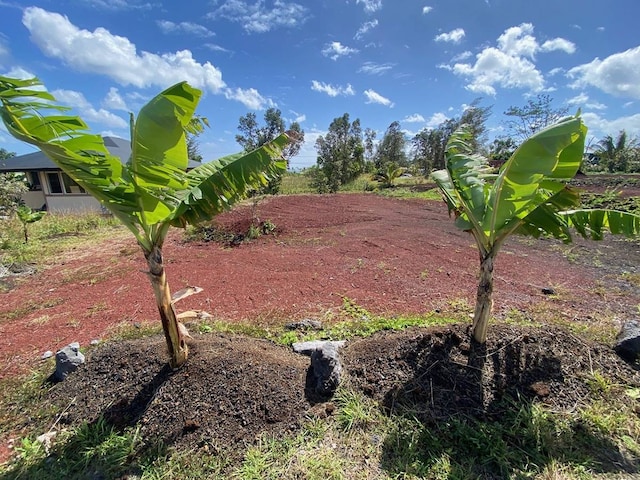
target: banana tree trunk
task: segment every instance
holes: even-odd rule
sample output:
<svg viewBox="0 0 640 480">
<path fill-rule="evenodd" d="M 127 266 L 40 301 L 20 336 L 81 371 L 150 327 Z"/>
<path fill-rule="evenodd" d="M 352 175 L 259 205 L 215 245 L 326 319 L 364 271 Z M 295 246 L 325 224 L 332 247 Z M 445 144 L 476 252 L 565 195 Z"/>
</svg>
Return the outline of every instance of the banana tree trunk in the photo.
<svg viewBox="0 0 640 480">
<path fill-rule="evenodd" d="M 163 264 L 162 247 L 154 246 L 151 252 L 145 251 L 145 256 L 149 269 L 149 276 L 154 292 L 170 357 L 169 363 L 172 368 L 178 368 L 184 364 L 188 356 L 188 347 L 184 338 L 178 326 L 178 323 L 172 302 L 170 290 L 167 282 Z"/>
<path fill-rule="evenodd" d="M 480 272 L 475 309 L 472 328 L 472 333 L 473 339 L 479 344 L 483 346 L 486 342 L 487 333 L 492 307 L 493 277 L 494 260 L 495 256 L 494 249 L 480 253 Z"/>
</svg>

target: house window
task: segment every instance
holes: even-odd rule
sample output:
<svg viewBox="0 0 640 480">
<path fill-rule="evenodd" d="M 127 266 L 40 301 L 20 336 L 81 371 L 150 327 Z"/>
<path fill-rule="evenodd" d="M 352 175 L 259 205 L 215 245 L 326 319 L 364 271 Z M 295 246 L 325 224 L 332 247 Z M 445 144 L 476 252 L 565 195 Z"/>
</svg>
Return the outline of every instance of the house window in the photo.
<svg viewBox="0 0 640 480">
<path fill-rule="evenodd" d="M 47 172 L 46 175 L 49 187 L 49 192 L 52 194 L 76 194 L 85 193 L 85 190 L 69 177 L 66 173 L 60 172 Z"/>
<path fill-rule="evenodd" d="M 49 186 L 49 190 L 51 194 L 63 194 L 62 183 L 58 172 L 47 172 L 46 175 Z"/>
<path fill-rule="evenodd" d="M 27 179 L 29 186 L 29 190 L 32 191 L 41 191 L 42 187 L 39 174 L 36 172 L 27 172 Z"/>
</svg>

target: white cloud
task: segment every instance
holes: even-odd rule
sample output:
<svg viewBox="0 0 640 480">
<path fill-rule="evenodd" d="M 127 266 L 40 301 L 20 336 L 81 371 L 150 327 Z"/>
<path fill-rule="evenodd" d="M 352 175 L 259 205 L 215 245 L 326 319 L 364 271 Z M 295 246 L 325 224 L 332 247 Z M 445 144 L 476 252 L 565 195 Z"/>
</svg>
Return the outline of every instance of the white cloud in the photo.
<svg viewBox="0 0 640 480">
<path fill-rule="evenodd" d="M 268 8 L 264 1 L 250 2 L 242 0 L 227 0 L 217 9 L 207 15 L 210 18 L 222 18 L 242 24 L 244 30 L 250 33 L 263 33 L 283 27 L 286 28 L 296 28 L 303 24 L 308 18 L 308 9 L 301 5 L 293 2 L 289 3 L 281 0 L 275 0 L 272 7 Z"/>
<path fill-rule="evenodd" d="M 102 9 L 116 11 L 143 10 L 149 10 L 160 6 L 156 3 L 148 2 L 137 0 L 80 0 L 84 3 L 92 7 Z"/>
<path fill-rule="evenodd" d="M 444 113 L 438 112 L 433 114 L 427 122 L 426 125 L 429 128 L 435 128 L 437 127 L 447 120 L 448 118 Z"/>
<path fill-rule="evenodd" d="M 548 76 L 554 76 L 558 74 L 562 73 L 565 71 L 564 69 L 560 67 L 557 67 L 552 69 L 548 72 Z"/>
<path fill-rule="evenodd" d="M 587 86 L 593 86 L 609 94 L 625 98 L 640 99 L 640 58 L 640 46 L 618 53 L 616 53 L 602 60 L 595 58 L 592 62 L 575 67 L 569 70 L 567 75 L 575 81 L 570 85 L 574 88 L 581 88 Z"/>
<path fill-rule="evenodd" d="M 564 53 L 572 54 L 576 51 L 576 47 L 574 43 L 562 38 L 556 38 L 554 39 L 545 41 L 541 46 L 541 50 L 545 52 L 559 50 L 566 52 Z"/>
<path fill-rule="evenodd" d="M 578 95 L 574 97 L 567 100 L 566 103 L 569 105 L 582 105 L 586 103 L 589 99 L 588 95 L 587 95 L 583 92 Z"/>
<path fill-rule="evenodd" d="M 61 104 L 73 107 L 79 111 L 80 115 L 86 121 L 99 123 L 107 127 L 118 128 L 125 128 L 129 125 L 124 119 L 104 109 L 96 110 L 86 99 L 82 93 L 71 90 L 55 90 L 52 93 L 56 100 Z"/>
<path fill-rule="evenodd" d="M 498 38 L 496 47 L 487 47 L 476 55 L 475 63 L 456 63 L 452 66 L 440 66 L 452 71 L 457 75 L 471 79 L 466 86 L 467 89 L 476 93 L 494 96 L 496 92 L 496 86 L 507 88 L 521 88 L 536 92 L 545 91 L 545 83 L 543 75 L 537 68 L 534 62 L 536 53 L 557 50 L 561 50 L 570 53 L 575 50 L 575 46 L 569 41 L 559 38 L 548 41 L 541 46 L 533 35 L 534 25 L 527 23 L 506 29 Z"/>
<path fill-rule="evenodd" d="M 411 123 L 424 123 L 425 121 L 424 117 L 421 115 L 417 113 L 406 116 L 402 121 L 402 122 Z"/>
<path fill-rule="evenodd" d="M 23 80 L 30 79 L 36 77 L 36 75 L 27 70 L 20 67 L 15 67 L 10 69 L 7 73 L 3 74 L 3 75 L 8 77 L 15 78 Z"/>
<path fill-rule="evenodd" d="M 212 51 L 222 52 L 227 53 L 232 53 L 232 51 L 225 48 L 219 45 L 211 43 L 205 43 L 203 46 L 207 48 Z"/>
<path fill-rule="evenodd" d="M 382 0 L 356 0 L 356 4 L 358 4 L 362 3 L 364 7 L 364 10 L 369 13 L 373 13 L 381 9 L 382 7 Z"/>
<path fill-rule="evenodd" d="M 457 44 L 461 42 L 465 35 L 465 30 L 461 28 L 457 28 L 447 33 L 443 33 L 438 35 L 433 39 L 437 42 L 448 42 L 452 43 Z"/>
<path fill-rule="evenodd" d="M 346 87 L 338 86 L 333 86 L 333 85 L 313 80 L 311 89 L 318 92 L 325 93 L 331 97 L 342 96 L 350 96 L 355 95 L 355 91 L 349 83 Z"/>
<path fill-rule="evenodd" d="M 364 73 L 374 75 L 381 75 L 385 73 L 393 68 L 393 64 L 379 64 L 372 62 L 365 62 L 362 66 L 358 71 L 360 73 Z"/>
<path fill-rule="evenodd" d="M 533 58 L 540 45 L 532 35 L 534 28 L 532 24 L 528 23 L 523 23 L 521 25 L 509 28 L 498 38 L 498 46 L 499 50 L 508 55 L 513 56 L 521 56 Z"/>
<path fill-rule="evenodd" d="M 571 106 L 584 107 L 591 110 L 603 110 L 607 108 L 607 106 L 603 104 L 596 101 L 591 101 L 588 95 L 583 92 L 578 95 L 574 97 L 567 100 L 566 103 Z"/>
<path fill-rule="evenodd" d="M 117 88 L 111 87 L 109 91 L 106 96 L 102 102 L 102 106 L 108 109 L 117 110 L 129 111 L 130 110 L 127 106 L 123 98 L 119 93 Z"/>
<path fill-rule="evenodd" d="M 267 107 L 273 107 L 277 105 L 270 99 L 264 97 L 254 88 L 244 89 L 240 88 L 232 89 L 229 88 L 225 90 L 224 94 L 226 98 L 238 101 L 250 109 L 257 110 L 261 110 Z"/>
<path fill-rule="evenodd" d="M 364 91 L 364 95 L 368 98 L 366 103 L 373 103 L 380 104 L 391 108 L 395 105 L 392 101 L 385 97 L 384 97 L 373 90 L 369 89 Z"/>
<path fill-rule="evenodd" d="M 347 56 L 353 53 L 357 53 L 359 51 L 357 49 L 349 47 L 342 45 L 339 41 L 335 41 L 328 44 L 326 44 L 324 49 L 322 50 L 322 54 L 326 57 L 328 57 L 335 61 L 342 56 Z"/>
<path fill-rule="evenodd" d="M 299 123 L 306 121 L 306 116 L 305 114 L 301 114 L 295 111 L 291 110 L 288 111 L 293 114 L 295 118 L 294 119 L 293 121 Z"/>
<path fill-rule="evenodd" d="M 203 26 L 192 22 L 184 22 L 176 23 L 166 20 L 157 20 L 157 24 L 162 32 L 166 34 L 173 33 L 185 33 L 201 37 L 210 37 L 216 34 Z"/>
<path fill-rule="evenodd" d="M 98 28 L 92 32 L 77 27 L 70 22 L 67 17 L 35 7 L 29 7 L 24 10 L 23 23 L 31 33 L 31 39 L 47 56 L 60 59 L 74 70 L 104 75 L 111 78 L 122 85 L 131 85 L 141 88 L 152 86 L 166 87 L 180 81 L 187 80 L 194 86 L 216 93 L 225 87 L 220 70 L 208 62 L 201 64 L 196 61 L 189 50 L 185 50 L 158 55 L 143 51 L 138 53 L 134 44 L 124 37 L 114 35 L 104 28 Z"/>
<path fill-rule="evenodd" d="M 589 135 L 594 135 L 597 139 L 607 135 L 615 135 L 622 130 L 625 130 L 629 136 L 634 137 L 640 136 L 640 114 L 636 114 L 629 116 L 621 117 L 611 120 L 602 117 L 597 113 L 592 112 L 582 113 L 583 122 L 589 127 Z"/>
<path fill-rule="evenodd" d="M 469 51 L 465 51 L 453 57 L 451 61 L 454 62 L 458 62 L 463 61 L 473 56 L 473 54 Z"/>
<path fill-rule="evenodd" d="M 372 29 L 378 26 L 378 21 L 379 20 L 375 19 L 374 20 L 366 22 L 360 27 L 354 36 L 354 39 L 358 40 L 362 38 L 362 36 Z"/>
<path fill-rule="evenodd" d="M 429 6 L 424 6 L 422 9 L 422 13 L 425 14 L 426 14 L 430 13 L 433 9 L 433 7 Z"/>
</svg>

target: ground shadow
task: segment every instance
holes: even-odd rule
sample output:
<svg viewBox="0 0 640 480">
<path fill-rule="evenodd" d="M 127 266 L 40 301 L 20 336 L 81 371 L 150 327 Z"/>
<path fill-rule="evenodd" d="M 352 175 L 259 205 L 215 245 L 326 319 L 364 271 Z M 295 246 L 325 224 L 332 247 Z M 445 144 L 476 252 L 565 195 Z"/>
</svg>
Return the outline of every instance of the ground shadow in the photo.
<svg viewBox="0 0 640 480">
<path fill-rule="evenodd" d="M 425 337 L 393 361 L 405 367 L 407 375 L 404 382 L 391 389 L 381 398 L 381 402 L 398 427 L 383 442 L 382 466 L 391 476 L 410 475 L 444 478 L 512 478 L 525 471 L 531 471 L 532 464 L 539 473 L 551 463 L 584 467 L 595 473 L 640 473 L 640 462 L 624 456 L 613 442 L 601 434 L 598 428 L 586 424 L 577 417 L 550 414 L 539 406 L 547 401 L 553 405 L 563 395 L 581 397 L 589 393 L 566 378 L 566 356 L 539 348 L 539 339 L 525 334 L 512 341 L 505 341 L 485 352 L 472 347 L 459 332 L 451 331 Z"/>
</svg>

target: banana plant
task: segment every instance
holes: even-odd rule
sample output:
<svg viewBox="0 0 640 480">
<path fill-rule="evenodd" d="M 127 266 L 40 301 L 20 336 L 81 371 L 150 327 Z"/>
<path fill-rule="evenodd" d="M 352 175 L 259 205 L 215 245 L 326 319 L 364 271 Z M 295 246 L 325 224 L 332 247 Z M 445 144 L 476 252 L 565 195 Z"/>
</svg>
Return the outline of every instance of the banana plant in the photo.
<svg viewBox="0 0 640 480">
<path fill-rule="evenodd" d="M 38 79 L 22 80 L 0 76 L 0 114 L 7 129 L 13 136 L 37 147 L 76 182 L 97 199 L 133 233 L 145 257 L 169 352 L 169 364 L 176 369 L 187 360 L 188 350 L 185 338 L 188 334 L 177 318 L 165 273 L 162 248 L 170 226 L 182 227 L 208 220 L 237 202 L 250 190 L 267 184 L 272 177 L 280 174 L 287 168 L 281 152 L 289 141 L 287 133 L 282 135 L 253 152 L 231 155 L 187 171 L 188 162 L 186 133 L 196 131 L 206 122 L 194 113 L 202 93 L 185 82 L 173 85 L 155 97 L 141 109 L 137 117 L 130 115 L 131 155 L 126 163 L 108 152 L 101 136 L 90 134 L 84 121 L 76 116 L 65 115 L 66 108 L 59 105 Z"/>
<path fill-rule="evenodd" d="M 472 152 L 470 146 L 471 132 L 464 127 L 453 134 L 446 147 L 446 169 L 432 173 L 457 227 L 472 234 L 479 250 L 480 270 L 472 329 L 473 339 L 480 345 L 485 344 L 492 306 L 494 261 L 506 239 L 513 234 L 529 235 L 537 238 L 543 235 L 549 235 L 568 243 L 572 241 L 572 229 L 586 238 L 601 239 L 604 231 L 631 236 L 640 234 L 640 216 L 625 212 L 602 209 L 580 209 L 580 193 L 566 183 L 576 175 L 581 166 L 587 129 L 579 114 L 565 118 L 532 136 L 522 144 L 495 175 L 486 158 Z"/>
<path fill-rule="evenodd" d="M 16 214 L 23 227 L 24 240 L 27 244 L 29 239 L 28 234 L 28 224 L 36 222 L 40 220 L 45 216 L 46 212 L 44 211 L 33 211 L 30 207 L 25 205 L 20 205 L 16 210 Z"/>
</svg>

